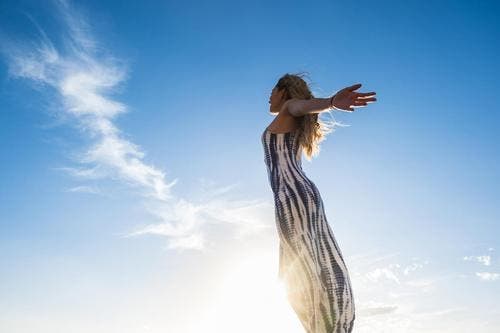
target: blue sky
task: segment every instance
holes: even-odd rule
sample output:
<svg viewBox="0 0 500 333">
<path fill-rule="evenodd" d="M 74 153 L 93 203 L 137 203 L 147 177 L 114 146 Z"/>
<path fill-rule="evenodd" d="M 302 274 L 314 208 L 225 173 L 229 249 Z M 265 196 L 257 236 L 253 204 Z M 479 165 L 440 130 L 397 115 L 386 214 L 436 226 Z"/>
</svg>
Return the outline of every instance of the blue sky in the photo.
<svg viewBox="0 0 500 333">
<path fill-rule="evenodd" d="M 0 5 L 0 143 L 3 154 L 0 183 L 0 330 L 7 332 L 198 332 L 230 332 L 243 321 L 248 323 L 239 332 L 302 332 L 277 283 L 278 244 L 272 199 L 259 135 L 272 120 L 267 98 L 280 75 L 307 70 L 315 97 L 326 97 L 346 86 L 362 82 L 361 92 L 377 91 L 377 102 L 352 113 L 335 111 L 331 114 L 341 125 L 322 144 L 319 158 L 303 162 L 304 171 L 317 185 L 325 202 L 326 212 L 351 274 L 357 309 L 356 332 L 496 332 L 500 316 L 496 295 L 500 295 L 499 114 L 495 104 L 498 85 L 499 4 L 492 2 L 441 1 L 430 4 L 414 1 L 301 2 L 297 1 L 143 2 L 134 4 L 117 1 L 64 2 L 2 1 Z"/>
</svg>

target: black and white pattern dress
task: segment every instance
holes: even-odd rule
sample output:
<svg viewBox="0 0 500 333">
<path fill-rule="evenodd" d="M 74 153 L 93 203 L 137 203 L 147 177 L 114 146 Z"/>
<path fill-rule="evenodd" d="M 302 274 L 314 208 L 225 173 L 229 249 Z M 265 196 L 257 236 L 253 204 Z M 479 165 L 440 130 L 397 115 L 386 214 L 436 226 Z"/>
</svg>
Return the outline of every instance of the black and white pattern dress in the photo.
<svg viewBox="0 0 500 333">
<path fill-rule="evenodd" d="M 264 150 L 268 175 L 274 198 L 276 223 L 280 241 L 279 252 L 279 278 L 286 287 L 288 300 L 304 327 L 307 333 L 345 333 L 352 332 L 355 318 L 355 308 L 349 275 L 341 252 L 326 217 L 323 202 L 317 187 L 306 175 L 302 169 L 302 149 L 298 141 L 299 130 L 283 133 L 275 133 L 266 128 L 261 137 Z"/>
</svg>

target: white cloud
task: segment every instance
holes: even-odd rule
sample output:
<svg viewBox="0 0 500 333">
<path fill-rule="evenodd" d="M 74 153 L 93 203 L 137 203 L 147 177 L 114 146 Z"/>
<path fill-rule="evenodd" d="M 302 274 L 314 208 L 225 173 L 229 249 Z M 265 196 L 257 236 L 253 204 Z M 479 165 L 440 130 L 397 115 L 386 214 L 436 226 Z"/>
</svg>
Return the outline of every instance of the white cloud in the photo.
<svg viewBox="0 0 500 333">
<path fill-rule="evenodd" d="M 393 281 L 398 284 L 400 284 L 400 281 L 395 272 L 389 267 L 385 268 L 378 268 L 372 271 L 367 273 L 367 277 L 371 280 L 375 282 L 382 278 L 385 278 L 389 280 Z"/>
<path fill-rule="evenodd" d="M 478 276 L 481 280 L 488 281 L 494 281 L 499 279 L 500 278 L 500 274 L 499 273 L 483 272 L 476 272 L 476 276 Z"/>
<path fill-rule="evenodd" d="M 260 200 L 233 200 L 228 194 L 233 186 L 216 188 L 211 196 L 197 202 L 180 198 L 171 192 L 178 179 L 167 180 L 164 171 L 146 161 L 146 154 L 140 146 L 126 139 L 114 122 L 116 117 L 128 111 L 124 103 L 114 100 L 111 96 L 127 78 L 127 69 L 121 62 L 109 54 L 105 50 L 92 35 L 90 26 L 84 18 L 72 9 L 67 1 L 58 1 L 56 6 L 63 19 L 63 41 L 58 48 L 37 24 L 32 20 L 38 30 L 38 40 L 26 42 L 14 42 L 3 39 L 1 52 L 7 60 L 10 75 L 17 78 L 24 78 L 51 88 L 60 99 L 63 115 L 74 120 L 91 144 L 84 152 L 76 155 L 76 166 L 65 166 L 57 168 L 81 179 L 88 180 L 110 179 L 119 181 L 137 190 L 146 201 L 146 209 L 157 220 L 130 232 L 126 236 L 150 234 L 168 237 L 168 248 L 202 250 L 206 245 L 206 225 L 217 224 L 236 226 L 236 238 L 275 226 L 272 216 L 262 217 L 262 207 L 272 214 L 272 206 Z M 70 192 L 99 193 L 96 188 L 82 185 L 71 188 Z M 270 221 L 265 224 L 259 223 L 263 220 Z"/>
<path fill-rule="evenodd" d="M 446 299 L 447 288 L 460 284 L 455 281 L 450 281 L 459 278 L 456 273 L 446 273 L 446 268 L 441 272 L 429 272 L 427 264 L 431 261 L 426 258 L 416 258 L 406 259 L 394 254 L 381 255 L 374 253 L 368 254 L 358 254 L 345 258 L 352 273 L 351 279 L 356 300 L 356 316 L 355 331 L 361 333 L 375 333 L 398 332 L 414 333 L 421 332 L 468 332 L 470 327 L 480 321 L 464 315 L 473 316 L 477 314 L 466 307 L 467 303 L 457 303 L 457 299 L 450 301 Z"/>
<path fill-rule="evenodd" d="M 422 292 L 428 292 L 433 291 L 433 288 L 436 282 L 436 279 L 432 278 L 421 278 L 419 279 L 415 279 L 407 281 L 406 280 L 406 285 L 417 288 Z"/>
<path fill-rule="evenodd" d="M 361 303 L 357 304 L 357 313 L 358 317 L 368 317 L 387 314 L 391 313 L 397 310 L 398 306 L 394 304 L 386 304 L 379 302 L 371 301 L 367 301 L 369 302 Z"/>
<path fill-rule="evenodd" d="M 423 268 L 424 264 L 418 263 L 413 263 L 410 265 L 406 266 L 406 267 L 403 271 L 404 275 L 408 275 L 411 272 L 416 270 L 420 268 Z M 427 263 L 427 262 L 428 261 L 424 262 Z"/>
<path fill-rule="evenodd" d="M 463 312 L 468 310 L 468 308 L 466 307 L 460 306 L 462 307 L 455 307 L 443 309 L 433 310 L 435 311 L 424 312 L 418 313 L 418 316 L 425 317 L 429 317 L 442 316 L 452 314 L 459 312 Z"/>
<path fill-rule="evenodd" d="M 486 266 L 490 266 L 491 262 L 491 257 L 488 255 L 483 255 L 481 256 L 467 256 L 463 257 L 464 260 L 469 261 L 476 261 Z"/>
<path fill-rule="evenodd" d="M 66 2 L 58 2 L 58 8 L 65 20 L 65 30 L 69 32 L 65 37 L 67 49 L 57 49 L 43 31 L 39 27 L 40 37 L 36 42 L 14 43 L 3 43 L 2 53 L 8 58 L 9 72 L 12 76 L 25 78 L 40 82 L 54 89 L 60 98 L 65 112 L 75 117 L 81 129 L 93 140 L 93 144 L 78 162 L 87 167 L 73 168 L 74 174 L 86 175 L 97 169 L 101 170 L 101 176 L 115 177 L 140 187 L 145 194 L 164 201 L 171 196 L 170 189 L 177 180 L 167 183 L 162 171 L 144 161 L 145 154 L 140 147 L 125 139 L 113 122 L 113 118 L 127 110 L 125 105 L 112 99 L 109 94 L 126 78 L 126 69 L 109 55 L 97 55 L 94 51 L 93 39 L 88 33 L 86 21 L 71 10 Z"/>
<path fill-rule="evenodd" d="M 70 188 L 66 191 L 71 192 L 87 193 L 96 194 L 100 194 L 101 192 L 98 188 L 90 186 L 78 186 Z"/>
</svg>

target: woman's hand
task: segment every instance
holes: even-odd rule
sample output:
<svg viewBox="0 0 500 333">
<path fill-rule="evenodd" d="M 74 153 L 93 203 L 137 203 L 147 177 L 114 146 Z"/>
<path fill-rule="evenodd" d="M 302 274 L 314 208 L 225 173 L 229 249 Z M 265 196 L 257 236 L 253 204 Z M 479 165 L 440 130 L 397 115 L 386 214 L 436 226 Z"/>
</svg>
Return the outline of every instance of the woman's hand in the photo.
<svg viewBox="0 0 500 333">
<path fill-rule="evenodd" d="M 363 93 L 353 91 L 361 87 L 361 83 L 359 83 L 340 90 L 334 95 L 332 103 L 334 108 L 339 110 L 351 112 L 355 110 L 353 109 L 365 106 L 370 102 L 376 101 L 376 98 L 372 97 L 377 93 L 373 92 Z"/>
</svg>

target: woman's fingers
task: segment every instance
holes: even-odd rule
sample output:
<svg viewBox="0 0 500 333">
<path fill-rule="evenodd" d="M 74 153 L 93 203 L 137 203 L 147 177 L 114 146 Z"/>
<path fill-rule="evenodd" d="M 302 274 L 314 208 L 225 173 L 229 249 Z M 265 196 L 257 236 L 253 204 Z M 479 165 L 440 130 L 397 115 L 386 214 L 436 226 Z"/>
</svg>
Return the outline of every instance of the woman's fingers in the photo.
<svg viewBox="0 0 500 333">
<path fill-rule="evenodd" d="M 360 98 L 358 97 L 357 101 L 368 102 L 372 102 L 376 101 L 376 98 Z"/>
<path fill-rule="evenodd" d="M 362 84 L 360 83 L 356 84 L 345 88 L 342 90 L 351 91 L 358 89 L 360 87 L 361 87 Z"/>
<path fill-rule="evenodd" d="M 355 102 L 351 105 L 358 106 L 365 106 L 372 103 L 374 101 L 370 101 L 365 99 L 366 100 L 359 100 L 353 101 Z"/>
<path fill-rule="evenodd" d="M 366 93 L 356 93 L 358 96 L 359 97 L 361 98 L 368 97 L 372 96 L 376 94 L 375 92 L 368 92 Z"/>
</svg>

